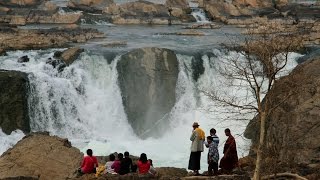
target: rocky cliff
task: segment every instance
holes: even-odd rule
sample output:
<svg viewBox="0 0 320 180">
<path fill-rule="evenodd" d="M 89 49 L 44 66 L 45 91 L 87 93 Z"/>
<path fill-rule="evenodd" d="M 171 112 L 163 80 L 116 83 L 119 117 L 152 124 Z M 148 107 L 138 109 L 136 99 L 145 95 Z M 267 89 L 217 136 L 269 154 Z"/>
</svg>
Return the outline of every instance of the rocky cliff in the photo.
<svg viewBox="0 0 320 180">
<path fill-rule="evenodd" d="M 274 111 L 270 114 L 267 120 L 266 141 L 264 149 L 264 155 L 265 171 L 287 171 L 296 172 L 304 176 L 310 174 L 319 173 L 320 165 L 320 117 L 320 56 L 309 59 L 297 67 L 287 76 L 282 78 L 276 82 L 274 87 L 270 93 L 273 104 Z M 258 145 L 259 131 L 259 122 L 254 118 L 249 124 L 244 135 L 252 141 L 251 156 L 255 157 L 255 151 Z"/>
<path fill-rule="evenodd" d="M 161 132 L 160 125 L 167 122 L 168 115 L 175 103 L 175 92 L 178 75 L 178 62 L 175 54 L 172 50 L 157 48 L 145 48 L 132 51 L 122 56 L 120 61 L 118 63 L 117 67 L 119 75 L 119 82 L 123 100 L 124 107 L 129 121 L 136 133 L 141 136 L 144 137 L 152 135 L 156 135 L 163 132 L 164 128 Z"/>
<path fill-rule="evenodd" d="M 29 132 L 30 130 L 28 110 L 28 103 L 27 99 L 28 91 L 28 78 L 26 73 L 16 71 L 12 71 L 0 70 L 0 126 L 3 132 L 9 134 L 14 130 L 19 129 L 25 132 Z"/>
</svg>

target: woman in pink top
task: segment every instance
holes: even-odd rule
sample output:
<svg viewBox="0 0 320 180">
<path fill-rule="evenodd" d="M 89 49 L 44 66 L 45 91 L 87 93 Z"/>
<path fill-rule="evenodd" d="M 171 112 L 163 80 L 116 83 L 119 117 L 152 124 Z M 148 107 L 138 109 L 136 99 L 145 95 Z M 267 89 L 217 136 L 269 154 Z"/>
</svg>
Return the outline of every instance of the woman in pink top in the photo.
<svg viewBox="0 0 320 180">
<path fill-rule="evenodd" d="M 85 156 L 82 162 L 81 167 L 81 173 L 86 174 L 91 173 L 95 173 L 96 171 L 96 169 L 94 168 L 98 167 L 98 162 L 96 157 L 92 155 L 94 154 L 93 153 L 91 149 L 88 149 L 87 152 L 87 156 Z"/>
<path fill-rule="evenodd" d="M 145 153 L 142 153 L 140 156 L 140 157 L 137 163 L 138 171 L 139 174 L 148 174 L 150 167 L 150 162 L 149 162 Z"/>
<path fill-rule="evenodd" d="M 121 161 L 123 158 L 123 154 L 121 153 L 118 154 L 118 159 L 115 161 L 114 162 L 111 167 L 113 169 L 114 169 L 115 172 L 119 174 L 120 169 L 121 165 Z"/>
</svg>

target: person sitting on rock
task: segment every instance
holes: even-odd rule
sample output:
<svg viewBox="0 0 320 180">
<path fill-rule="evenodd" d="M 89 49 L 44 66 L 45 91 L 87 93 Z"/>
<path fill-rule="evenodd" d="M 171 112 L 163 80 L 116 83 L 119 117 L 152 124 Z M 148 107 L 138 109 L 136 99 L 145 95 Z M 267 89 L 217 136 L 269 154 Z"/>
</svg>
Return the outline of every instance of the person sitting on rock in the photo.
<svg viewBox="0 0 320 180">
<path fill-rule="evenodd" d="M 123 160 L 123 154 L 121 153 L 118 154 L 118 159 L 114 161 L 114 162 L 111 167 L 112 168 L 113 168 L 115 172 L 119 174 L 121 165 L 121 161 Z"/>
<path fill-rule="evenodd" d="M 93 155 L 93 151 L 90 149 L 88 149 L 87 152 L 87 156 L 85 156 L 83 160 L 81 165 L 81 169 L 80 169 L 82 174 L 96 173 L 96 167 L 98 167 L 98 162 L 96 157 L 94 156 Z"/>
<path fill-rule="evenodd" d="M 157 172 L 156 171 L 154 167 L 153 166 L 153 162 L 150 158 L 148 161 L 150 162 L 150 166 L 149 173 L 151 176 L 155 176 Z"/>
<path fill-rule="evenodd" d="M 151 165 L 147 158 L 147 155 L 144 153 L 143 152 L 140 156 L 140 157 L 137 163 L 138 170 L 138 174 L 141 175 L 148 175 L 149 170 Z"/>
<path fill-rule="evenodd" d="M 132 160 L 129 156 L 129 152 L 127 151 L 125 152 L 124 153 L 124 157 L 121 161 L 119 174 L 122 175 L 130 173 L 130 169 L 132 168 Z"/>
<path fill-rule="evenodd" d="M 115 160 L 115 155 L 114 154 L 110 154 L 109 156 L 109 160 L 110 161 L 106 162 L 105 166 L 106 170 L 106 173 L 115 174 L 117 174 L 113 168 L 112 167 L 113 164 Z"/>
</svg>

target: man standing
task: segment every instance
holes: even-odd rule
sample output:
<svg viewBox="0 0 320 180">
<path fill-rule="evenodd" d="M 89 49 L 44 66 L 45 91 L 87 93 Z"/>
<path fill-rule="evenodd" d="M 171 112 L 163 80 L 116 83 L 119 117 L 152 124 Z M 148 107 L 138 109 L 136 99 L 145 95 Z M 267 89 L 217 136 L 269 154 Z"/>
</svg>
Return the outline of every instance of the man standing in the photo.
<svg viewBox="0 0 320 180">
<path fill-rule="evenodd" d="M 231 134 L 231 132 L 229 128 L 225 129 L 225 135 L 229 137 L 228 138 L 224 146 L 224 150 L 223 151 L 224 155 L 220 162 L 220 167 L 222 171 L 222 173 L 229 173 L 235 168 L 238 166 L 238 159 L 236 147 L 236 143 L 234 138 Z"/>
<path fill-rule="evenodd" d="M 205 134 L 203 130 L 199 128 L 199 124 L 196 122 L 194 122 L 192 126 L 193 128 L 193 130 L 190 139 L 192 141 L 191 148 L 191 153 L 190 155 L 188 169 L 193 170 L 193 171 L 195 175 L 199 175 L 200 166 L 201 152 L 203 152 L 204 147 L 203 147 L 205 139 Z"/>
<path fill-rule="evenodd" d="M 219 138 L 216 134 L 216 130 L 213 128 L 211 128 L 210 131 L 210 136 L 212 136 L 214 144 L 215 142 L 218 147 L 219 143 Z"/>
<path fill-rule="evenodd" d="M 218 148 L 219 142 L 219 138 L 216 134 L 216 130 L 213 128 L 211 128 L 210 131 L 210 136 L 209 140 L 211 140 L 211 143 L 209 143 L 208 138 L 207 136 L 207 140 L 206 147 L 209 148 L 209 152 L 208 157 L 210 156 L 210 163 L 209 161 L 209 157 L 208 160 L 208 165 L 209 163 L 208 171 L 209 175 L 212 175 L 212 169 L 213 171 L 213 175 L 218 175 L 218 167 L 219 153 Z"/>
</svg>

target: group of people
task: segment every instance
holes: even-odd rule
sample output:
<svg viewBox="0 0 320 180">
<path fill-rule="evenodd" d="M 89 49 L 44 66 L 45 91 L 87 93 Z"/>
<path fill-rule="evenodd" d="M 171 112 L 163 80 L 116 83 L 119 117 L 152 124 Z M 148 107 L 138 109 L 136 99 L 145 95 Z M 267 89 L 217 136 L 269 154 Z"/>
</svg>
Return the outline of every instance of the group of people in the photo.
<svg viewBox="0 0 320 180">
<path fill-rule="evenodd" d="M 134 163 L 130 157 L 129 152 L 124 152 L 124 154 L 120 153 L 117 154 L 117 159 L 114 154 L 109 154 L 109 159 L 104 166 L 99 166 L 97 158 L 93 155 L 92 149 L 88 149 L 87 152 L 87 156 L 85 156 L 78 171 L 79 175 L 85 174 L 96 173 L 96 175 L 99 174 L 107 174 L 105 173 L 124 175 L 133 172 L 138 172 L 139 175 L 148 176 L 154 176 L 156 175 L 156 171 L 153 166 L 152 160 L 147 158 L 147 155 L 144 153 L 141 154 L 140 157 L 136 163 Z"/>
<path fill-rule="evenodd" d="M 231 133 L 230 129 L 225 129 L 225 134 L 228 138 L 224 144 L 223 155 L 222 159 L 220 161 L 220 166 L 218 166 L 219 156 L 218 146 L 219 144 L 219 138 L 216 134 L 216 130 L 214 128 L 210 129 L 210 136 L 205 137 L 205 132 L 200 128 L 198 123 L 194 122 L 192 126 L 193 130 L 190 139 L 192 141 L 191 148 L 191 153 L 190 155 L 188 169 L 193 170 L 195 175 L 199 175 L 200 166 L 201 154 L 204 150 L 204 145 L 209 149 L 207 157 L 208 167 L 208 175 L 228 174 L 235 168 L 238 166 L 238 158 L 235 140 Z M 220 167 L 220 170 L 217 169 Z"/>
</svg>

